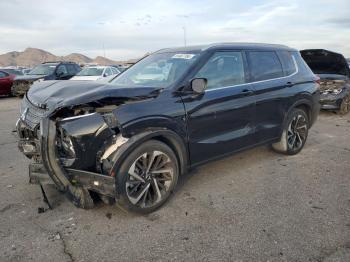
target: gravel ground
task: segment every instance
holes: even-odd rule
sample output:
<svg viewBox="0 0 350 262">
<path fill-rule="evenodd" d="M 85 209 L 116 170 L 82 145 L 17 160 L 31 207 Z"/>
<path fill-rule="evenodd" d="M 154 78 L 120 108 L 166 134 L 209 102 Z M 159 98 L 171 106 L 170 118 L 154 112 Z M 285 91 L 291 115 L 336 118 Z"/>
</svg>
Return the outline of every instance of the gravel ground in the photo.
<svg viewBox="0 0 350 262">
<path fill-rule="evenodd" d="M 11 131 L 18 116 L 19 98 L 0 98 L 0 261 L 214 261 L 350 261 L 350 114 L 343 117 L 330 113 L 321 113 L 318 121 L 310 131 L 307 144 L 299 155 L 288 157 L 274 153 L 267 147 L 259 147 L 203 166 L 181 178 L 175 196 L 157 212 L 144 216 L 126 213 L 118 208 L 100 203 L 92 210 L 78 209 L 51 187 L 45 187 L 49 197 L 55 208 L 39 215 L 38 207 L 43 206 L 39 186 L 28 185 L 27 159 L 17 150 L 16 139 Z"/>
</svg>

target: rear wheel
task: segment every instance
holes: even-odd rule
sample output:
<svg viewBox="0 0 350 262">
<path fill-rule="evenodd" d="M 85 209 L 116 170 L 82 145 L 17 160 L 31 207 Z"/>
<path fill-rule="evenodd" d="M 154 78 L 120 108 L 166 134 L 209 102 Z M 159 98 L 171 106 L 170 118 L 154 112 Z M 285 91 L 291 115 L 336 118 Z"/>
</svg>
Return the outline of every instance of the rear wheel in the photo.
<svg viewBox="0 0 350 262">
<path fill-rule="evenodd" d="M 288 117 L 287 122 L 284 128 L 280 141 L 272 145 L 273 149 L 278 152 L 289 155 L 293 155 L 300 152 L 304 146 L 308 135 L 309 123 L 308 117 L 304 110 L 296 108 L 290 112 Z"/>
<path fill-rule="evenodd" d="M 176 186 L 178 178 L 179 170 L 177 159 L 173 151 L 164 143 L 155 140 L 151 140 L 144 143 L 137 148 L 126 158 L 117 175 L 117 187 L 120 198 L 117 202 L 122 208 L 139 213 L 150 213 L 158 208 L 167 201 Z"/>
<path fill-rule="evenodd" d="M 348 113 L 350 109 L 350 94 L 348 94 L 343 100 L 340 106 L 339 114 L 344 115 Z"/>
</svg>

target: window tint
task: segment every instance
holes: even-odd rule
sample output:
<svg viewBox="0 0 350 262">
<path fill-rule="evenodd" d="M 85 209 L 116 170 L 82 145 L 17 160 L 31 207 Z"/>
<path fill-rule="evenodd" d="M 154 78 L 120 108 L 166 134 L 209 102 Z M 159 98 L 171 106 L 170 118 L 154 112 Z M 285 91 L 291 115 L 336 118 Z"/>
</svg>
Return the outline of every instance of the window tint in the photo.
<svg viewBox="0 0 350 262">
<path fill-rule="evenodd" d="M 243 63 L 242 52 L 216 52 L 207 62 L 200 70 L 195 77 L 198 78 L 205 78 L 208 80 L 208 84 L 207 89 L 230 86 L 245 83 L 244 65 Z"/>
<path fill-rule="evenodd" d="M 0 71 L 0 78 L 5 78 L 3 77 L 9 76 L 4 72 Z"/>
<path fill-rule="evenodd" d="M 258 81 L 276 78 L 281 77 L 283 76 L 283 72 L 281 64 L 275 52 L 265 51 L 251 51 L 249 52 L 248 53 L 248 57 L 250 65 L 250 70 L 251 76 L 253 81 Z"/>
<path fill-rule="evenodd" d="M 295 65 L 294 60 L 290 52 L 286 51 L 280 51 L 278 54 L 284 70 L 286 76 L 290 75 L 296 72 L 296 68 Z"/>
<path fill-rule="evenodd" d="M 111 69 L 110 68 L 106 68 L 105 72 L 103 73 L 107 76 L 113 75 L 112 74 Z"/>
<path fill-rule="evenodd" d="M 111 69 L 113 74 L 118 74 L 119 72 L 116 68 L 112 67 Z"/>
<path fill-rule="evenodd" d="M 59 65 L 59 66 L 56 73 L 58 76 L 60 74 L 67 75 L 68 73 L 65 65 Z"/>
<path fill-rule="evenodd" d="M 69 65 L 66 65 L 67 69 L 69 75 L 75 75 L 77 72 L 75 65 L 71 64 L 67 64 Z"/>
</svg>

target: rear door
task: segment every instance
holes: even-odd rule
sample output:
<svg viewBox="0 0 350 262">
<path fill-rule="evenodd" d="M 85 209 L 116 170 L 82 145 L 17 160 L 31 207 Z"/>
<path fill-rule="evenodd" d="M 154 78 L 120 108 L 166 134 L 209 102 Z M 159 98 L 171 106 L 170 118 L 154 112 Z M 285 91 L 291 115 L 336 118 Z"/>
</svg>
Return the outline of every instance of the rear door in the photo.
<svg viewBox="0 0 350 262">
<path fill-rule="evenodd" d="M 246 64 L 244 54 L 240 51 L 218 51 L 212 54 L 212 55 L 196 74 L 193 78 L 206 78 L 208 81 L 207 89 L 204 94 L 196 95 L 184 96 L 183 100 L 187 114 L 188 132 L 190 155 L 192 164 L 196 164 L 238 150 L 254 143 L 253 135 L 254 133 L 254 122 L 255 102 L 252 90 L 249 84 L 246 83 Z"/>
<path fill-rule="evenodd" d="M 286 108 L 285 104 L 289 98 L 285 89 L 293 83 L 288 83 L 288 78 L 285 77 L 285 73 L 283 70 L 281 61 L 278 55 L 275 51 L 246 51 L 249 68 L 251 85 L 255 92 L 256 106 L 256 137 L 258 144 L 279 137 L 281 128 L 285 115 Z"/>
</svg>

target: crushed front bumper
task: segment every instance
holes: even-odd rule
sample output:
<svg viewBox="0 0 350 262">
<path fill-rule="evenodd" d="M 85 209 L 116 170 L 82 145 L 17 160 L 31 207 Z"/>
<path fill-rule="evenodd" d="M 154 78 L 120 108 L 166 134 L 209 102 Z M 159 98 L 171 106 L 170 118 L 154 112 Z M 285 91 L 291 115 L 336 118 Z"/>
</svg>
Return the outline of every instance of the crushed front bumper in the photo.
<svg viewBox="0 0 350 262">
<path fill-rule="evenodd" d="M 18 144 L 19 148 L 27 157 L 32 158 L 34 155 L 36 163 L 29 164 L 29 181 L 33 184 L 55 184 L 58 190 L 66 193 L 67 196 L 76 206 L 84 208 L 92 208 L 93 202 L 88 190 L 94 191 L 100 194 L 114 198 L 116 196 L 115 183 L 115 178 L 111 176 L 107 176 L 96 173 L 80 170 L 62 167 L 57 156 L 56 135 L 56 126 L 55 122 L 46 117 L 40 120 L 40 128 L 34 131 L 29 128 L 24 128 L 20 119 L 17 124 L 17 131 L 19 134 L 19 140 Z M 24 137 L 22 132 L 29 132 L 30 136 L 26 133 Z"/>
<path fill-rule="evenodd" d="M 344 90 L 344 91 L 336 95 L 330 94 L 321 94 L 320 100 L 321 108 L 321 109 L 330 110 L 339 110 L 342 102 L 345 97 L 350 93 L 350 90 Z"/>
</svg>

